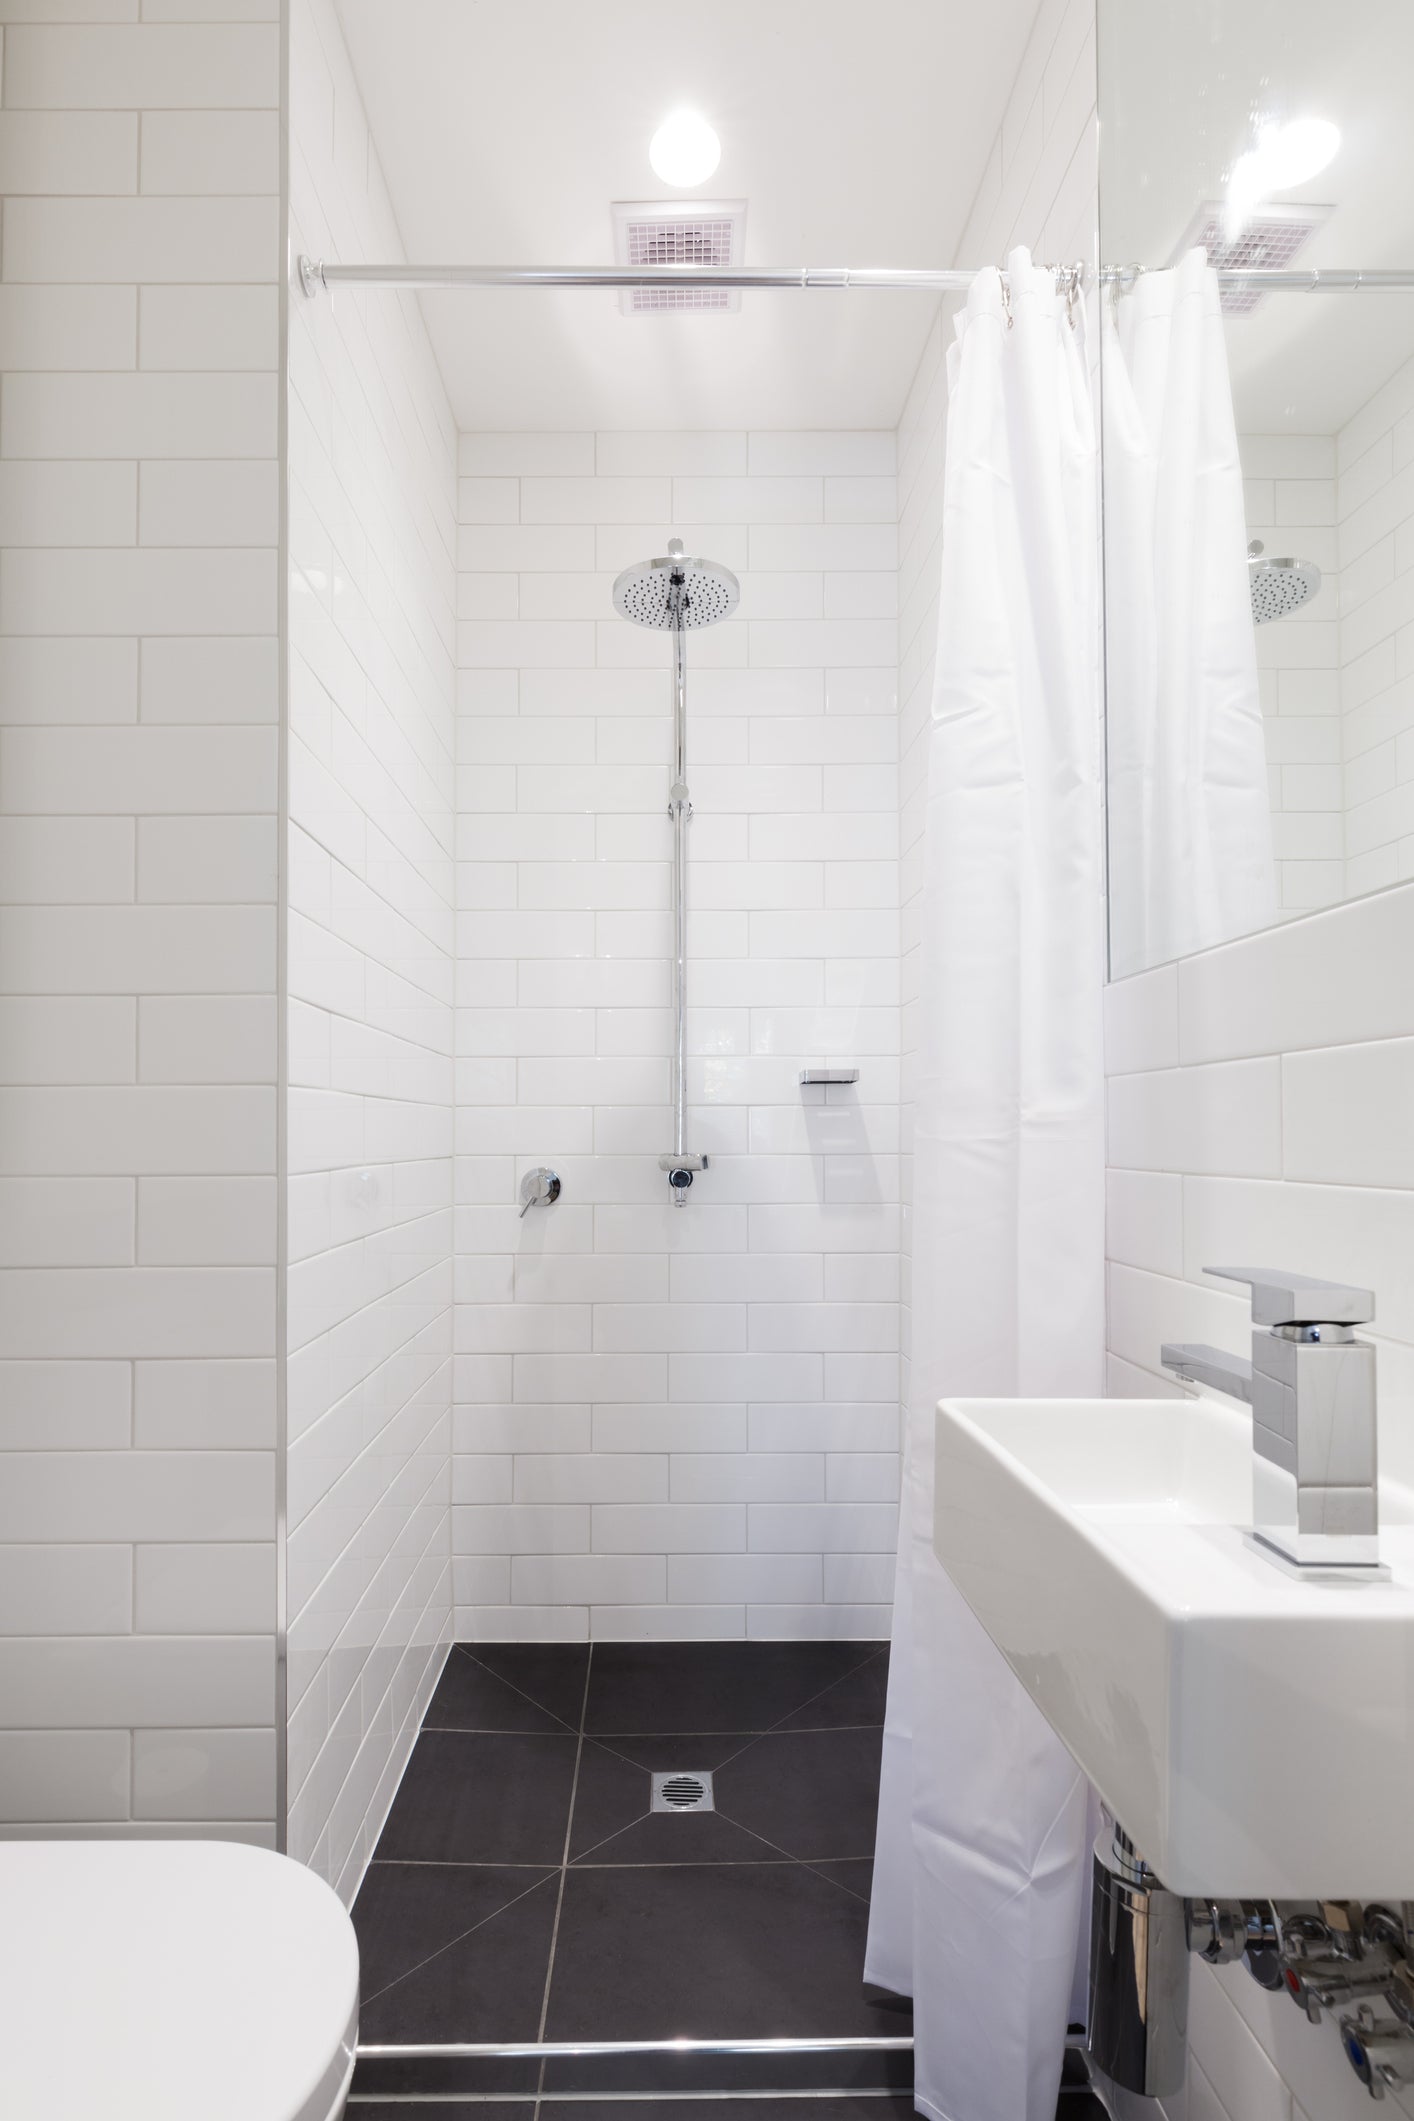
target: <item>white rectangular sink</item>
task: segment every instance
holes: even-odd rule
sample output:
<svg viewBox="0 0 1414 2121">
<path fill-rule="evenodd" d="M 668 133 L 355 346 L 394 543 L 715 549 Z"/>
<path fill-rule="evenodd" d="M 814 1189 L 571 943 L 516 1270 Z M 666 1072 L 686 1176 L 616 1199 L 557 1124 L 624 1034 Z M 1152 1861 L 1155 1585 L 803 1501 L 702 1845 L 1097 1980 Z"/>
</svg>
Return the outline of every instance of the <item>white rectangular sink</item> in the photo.
<svg viewBox="0 0 1414 2121">
<path fill-rule="evenodd" d="M 1247 1542 L 1252 1500 L 1250 1415 L 1211 1398 L 1179 1400 L 943 1400 L 938 1410 L 934 1549 L 978 1619 L 1162 1881 L 1176 1893 L 1285 1898 L 1414 1899 L 1414 1493 L 1381 1484 L 1381 1554 L 1391 1580 L 1301 1580 Z"/>
</svg>

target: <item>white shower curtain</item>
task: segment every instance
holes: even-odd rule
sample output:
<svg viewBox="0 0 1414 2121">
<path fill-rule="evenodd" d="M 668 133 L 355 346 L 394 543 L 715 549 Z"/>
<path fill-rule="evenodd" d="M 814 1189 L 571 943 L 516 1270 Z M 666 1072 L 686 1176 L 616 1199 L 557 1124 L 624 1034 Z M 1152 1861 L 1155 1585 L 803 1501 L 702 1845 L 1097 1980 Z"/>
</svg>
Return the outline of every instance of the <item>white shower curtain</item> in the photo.
<svg viewBox="0 0 1414 2121">
<path fill-rule="evenodd" d="M 1247 564 L 1242 478 L 1217 281 L 1200 248 L 1173 270 L 1145 273 L 1105 317 L 1103 357 L 1106 617 L 1112 971 L 1118 977 L 1267 926 L 1277 917 L 1270 811 Z"/>
<path fill-rule="evenodd" d="M 943 1394 L 1086 1394 L 1101 1390 L 1103 1329 L 1102 936 L 1096 454 L 1083 308 L 1071 323 L 1047 273 L 1018 250 L 1009 260 L 1010 324 L 995 270 L 975 279 L 951 349 L 938 655 L 928 772 L 922 997 L 914 1166 L 912 1387 L 876 1870 L 865 1978 L 914 1997 L 916 2105 L 939 2121 L 1052 2121 L 1088 1872 L 1086 1782 L 952 1587 L 932 1553 L 933 1408 Z"/>
</svg>

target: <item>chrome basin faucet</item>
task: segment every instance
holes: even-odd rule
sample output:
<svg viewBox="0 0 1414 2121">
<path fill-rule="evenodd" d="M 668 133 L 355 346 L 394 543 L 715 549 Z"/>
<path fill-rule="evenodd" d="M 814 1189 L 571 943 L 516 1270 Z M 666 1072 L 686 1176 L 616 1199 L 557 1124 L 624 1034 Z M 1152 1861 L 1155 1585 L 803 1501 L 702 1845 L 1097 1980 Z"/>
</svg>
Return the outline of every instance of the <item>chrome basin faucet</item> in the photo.
<svg viewBox="0 0 1414 2121">
<path fill-rule="evenodd" d="M 1207 1384 L 1249 1403 L 1253 1412 L 1254 1538 L 1296 1566 L 1369 1570 L 1379 1567 L 1375 1349 L 1354 1337 L 1351 1327 L 1374 1319 L 1374 1296 L 1370 1291 L 1274 1269 L 1212 1267 L 1203 1272 L 1250 1285 L 1253 1329 L 1251 1362 L 1206 1345 L 1163 1344 L 1160 1360 L 1180 1379 Z"/>
</svg>

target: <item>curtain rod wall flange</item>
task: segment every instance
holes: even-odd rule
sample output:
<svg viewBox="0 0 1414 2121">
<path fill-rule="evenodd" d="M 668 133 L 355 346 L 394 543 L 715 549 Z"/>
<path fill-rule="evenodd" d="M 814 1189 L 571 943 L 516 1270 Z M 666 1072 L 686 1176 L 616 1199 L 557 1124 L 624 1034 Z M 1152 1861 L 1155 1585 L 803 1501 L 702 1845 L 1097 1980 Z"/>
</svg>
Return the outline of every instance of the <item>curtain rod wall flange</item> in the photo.
<svg viewBox="0 0 1414 2121">
<path fill-rule="evenodd" d="M 381 265 L 336 264 L 301 254 L 296 262 L 300 284 L 307 298 L 340 285 L 416 289 L 466 289 L 499 287 L 577 288 L 615 290 L 669 288 L 675 286 L 751 289 L 890 289 L 940 293 L 966 293 L 976 275 L 976 270 L 830 267 L 569 266 Z M 1249 270 L 1218 270 L 1217 279 L 1222 287 L 1270 292 L 1351 292 L 1361 289 L 1414 289 L 1414 268 L 1261 268 Z M 1145 270 L 1133 264 L 1094 269 L 1076 265 L 1040 267 L 1059 278 L 1080 275 L 1085 284 L 1115 285 L 1127 293 Z"/>
</svg>

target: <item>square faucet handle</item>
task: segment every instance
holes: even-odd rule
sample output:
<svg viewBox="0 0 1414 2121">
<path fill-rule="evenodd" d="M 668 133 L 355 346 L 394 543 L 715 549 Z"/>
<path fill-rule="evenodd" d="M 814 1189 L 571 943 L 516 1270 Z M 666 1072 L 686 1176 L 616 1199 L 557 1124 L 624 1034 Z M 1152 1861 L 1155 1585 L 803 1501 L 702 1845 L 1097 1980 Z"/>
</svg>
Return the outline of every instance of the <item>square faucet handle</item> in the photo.
<svg viewBox="0 0 1414 2121">
<path fill-rule="evenodd" d="M 1357 1324 L 1372 1321 L 1375 1315 L 1375 1296 L 1370 1290 L 1277 1269 L 1215 1266 L 1202 1269 L 1205 1274 L 1249 1284 L 1251 1291 L 1251 1312 L 1253 1325 L 1272 1326 L 1304 1324 Z"/>
</svg>

